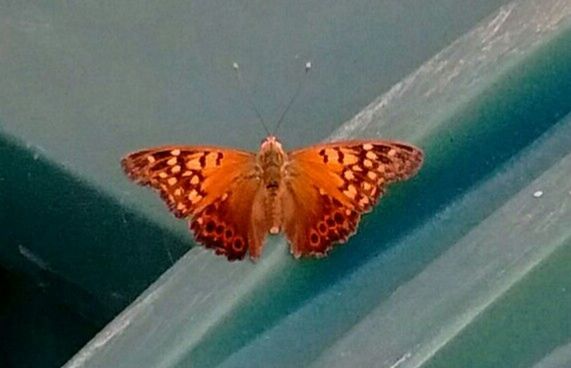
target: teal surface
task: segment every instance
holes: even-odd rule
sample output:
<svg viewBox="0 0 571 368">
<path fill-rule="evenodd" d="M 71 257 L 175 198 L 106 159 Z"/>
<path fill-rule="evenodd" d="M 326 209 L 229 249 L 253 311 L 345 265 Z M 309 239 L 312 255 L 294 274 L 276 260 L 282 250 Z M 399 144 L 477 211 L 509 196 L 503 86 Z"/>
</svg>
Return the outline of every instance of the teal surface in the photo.
<svg viewBox="0 0 571 368">
<path fill-rule="evenodd" d="M 347 367 L 566 367 L 571 353 L 569 262 L 571 209 L 571 9 L 568 1 L 409 1 L 301 2 L 265 3 L 181 2 L 13 3 L 0 5 L 0 259 L 0 341 L 0 367 L 56 367 L 70 360 L 65 367 Z M 184 222 L 173 219 L 155 195 L 126 181 L 117 163 L 129 150 L 166 143 L 231 145 L 255 150 L 264 133 L 236 83 L 231 66 L 236 60 L 264 118 L 274 121 L 302 77 L 305 60 L 312 60 L 313 69 L 279 134 L 288 148 L 326 139 L 354 137 L 390 137 L 414 142 L 424 148 L 428 160 L 417 178 L 394 187 L 373 213 L 366 216 L 352 241 L 321 260 L 293 260 L 281 238 L 271 238 L 260 262 L 230 263 L 193 244 Z"/>
<path fill-rule="evenodd" d="M 496 367 L 500 364 L 507 367 L 528 367 L 541 360 L 546 352 L 568 343 L 571 336 L 571 317 L 569 311 L 571 304 L 571 277 L 571 239 L 567 238 L 567 243 L 539 265 L 503 296 L 450 344 L 440 351 L 426 366 L 431 368 L 456 366 L 467 367 Z M 533 318 L 533 316 L 543 316 L 543 318 Z M 570 365 L 568 360 L 565 366 Z"/>
</svg>

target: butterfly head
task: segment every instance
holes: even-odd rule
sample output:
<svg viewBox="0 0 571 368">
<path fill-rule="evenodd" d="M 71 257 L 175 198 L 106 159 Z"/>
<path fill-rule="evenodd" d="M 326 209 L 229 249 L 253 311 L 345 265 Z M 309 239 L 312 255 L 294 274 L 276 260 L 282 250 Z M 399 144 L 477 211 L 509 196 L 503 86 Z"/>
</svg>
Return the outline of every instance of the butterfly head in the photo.
<svg viewBox="0 0 571 368">
<path fill-rule="evenodd" d="M 282 146 L 279 140 L 275 136 L 271 135 L 270 135 L 263 140 L 262 140 L 261 144 L 260 151 L 278 151 L 283 150 Z"/>
</svg>

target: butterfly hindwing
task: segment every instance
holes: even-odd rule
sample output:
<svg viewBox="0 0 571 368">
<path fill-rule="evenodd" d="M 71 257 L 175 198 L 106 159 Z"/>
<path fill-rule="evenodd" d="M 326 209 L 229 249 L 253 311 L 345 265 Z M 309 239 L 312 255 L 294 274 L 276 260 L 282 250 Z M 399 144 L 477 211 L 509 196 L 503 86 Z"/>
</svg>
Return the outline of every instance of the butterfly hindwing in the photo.
<svg viewBox="0 0 571 368">
<path fill-rule="evenodd" d="M 355 231 L 360 218 L 360 213 L 356 209 L 344 205 L 338 200 L 314 186 L 309 177 L 305 176 L 300 176 L 288 183 L 288 189 L 284 196 L 282 205 L 284 218 L 283 223 L 283 228 L 290 245 L 292 254 L 297 258 L 304 256 L 313 256 L 320 257 L 325 256 L 334 243 L 344 243 Z"/>
<path fill-rule="evenodd" d="M 217 254 L 224 255 L 230 260 L 242 260 L 249 250 L 251 258 L 257 258 L 261 253 L 264 240 L 268 232 L 268 225 L 263 216 L 263 211 L 258 210 L 258 203 L 262 203 L 255 197 L 260 194 L 258 181 L 253 180 L 240 180 L 230 187 L 226 193 L 207 206 L 194 217 L 190 224 L 190 229 L 194 232 L 196 240 L 209 248 L 213 248 Z"/>
<path fill-rule="evenodd" d="M 289 155 L 288 177 L 286 181 L 287 191 L 284 203 L 284 230 L 292 248 L 292 253 L 296 256 L 307 255 L 324 256 L 334 243 L 343 242 L 356 230 L 361 214 L 370 210 L 384 192 L 389 183 L 406 179 L 414 175 L 422 163 L 423 157 L 422 151 L 412 145 L 393 141 L 347 141 L 314 146 L 293 151 Z M 296 222 L 293 218 L 301 219 Z"/>
</svg>

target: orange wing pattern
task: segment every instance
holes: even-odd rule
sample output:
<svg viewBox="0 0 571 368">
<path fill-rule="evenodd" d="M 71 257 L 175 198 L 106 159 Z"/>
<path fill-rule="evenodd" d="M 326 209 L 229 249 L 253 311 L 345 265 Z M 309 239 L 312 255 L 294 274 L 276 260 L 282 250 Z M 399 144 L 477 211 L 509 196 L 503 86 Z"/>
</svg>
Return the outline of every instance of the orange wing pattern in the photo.
<svg viewBox="0 0 571 368">
<path fill-rule="evenodd" d="M 259 258 L 267 232 L 277 233 L 279 220 L 295 257 L 308 256 L 324 257 L 335 243 L 344 243 L 356 230 L 362 213 L 369 211 L 390 183 L 412 177 L 422 165 L 423 155 L 421 150 L 408 144 L 394 141 L 347 141 L 314 146 L 289 152 L 284 167 L 266 167 L 264 161 L 258 162 L 255 154 L 243 151 L 213 147 L 170 146 L 147 149 L 127 155 L 122 161 L 123 169 L 132 180 L 141 185 L 148 186 L 158 191 L 176 217 L 189 219 L 190 228 L 199 242 L 232 260 L 243 259 L 248 252 L 253 259 Z M 268 187 L 262 186 L 262 176 L 269 169 L 279 185 Z M 273 155 L 284 155 L 280 145 L 279 151 L 273 151 Z M 279 198 L 277 187 L 284 188 Z"/>
<path fill-rule="evenodd" d="M 287 191 L 283 201 L 284 217 L 284 230 L 291 246 L 291 252 L 295 257 L 306 256 L 325 256 L 335 243 L 343 243 L 355 232 L 362 213 L 369 211 L 386 189 L 387 185 L 393 182 L 406 179 L 414 175 L 422 164 L 423 154 L 421 150 L 411 145 L 394 141 L 346 141 L 314 146 L 293 151 L 289 155 L 290 162 L 286 181 Z"/>
<path fill-rule="evenodd" d="M 143 150 L 127 155 L 122 161 L 123 169 L 132 180 L 141 185 L 149 186 L 158 191 L 173 213 L 180 218 L 190 218 L 190 228 L 195 234 L 196 239 L 208 247 L 214 248 L 218 254 L 224 254 L 230 259 L 242 259 L 248 250 L 248 245 L 255 246 L 264 240 L 260 235 L 261 230 L 253 229 L 254 223 L 250 220 L 255 196 L 259 186 L 256 169 L 255 154 L 237 150 L 211 147 L 168 146 Z"/>
</svg>

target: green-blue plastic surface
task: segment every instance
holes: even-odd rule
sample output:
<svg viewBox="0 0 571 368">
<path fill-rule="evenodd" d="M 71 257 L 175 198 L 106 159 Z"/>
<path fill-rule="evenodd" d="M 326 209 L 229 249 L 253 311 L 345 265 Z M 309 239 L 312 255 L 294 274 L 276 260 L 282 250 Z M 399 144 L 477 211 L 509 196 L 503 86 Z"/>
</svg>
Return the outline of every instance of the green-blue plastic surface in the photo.
<svg viewBox="0 0 571 368">
<path fill-rule="evenodd" d="M 234 80 L 231 63 L 237 61 L 263 115 L 273 122 L 302 76 L 304 61 L 311 58 L 314 69 L 279 134 L 287 147 L 297 146 L 323 139 L 380 95 L 378 100 L 334 133 L 335 137 L 388 137 L 413 141 L 425 149 L 428 161 L 416 180 L 394 187 L 374 212 L 366 217 L 357 236 L 324 260 L 293 261 L 283 242 L 273 237 L 260 263 L 229 263 L 199 248 L 192 249 L 67 364 L 71 367 L 303 366 L 440 367 L 459 366 L 564 367 L 570 356 L 569 250 L 571 143 L 571 59 L 570 6 L 566 1 L 465 3 L 441 0 L 428 2 L 337 2 L 330 4 L 295 2 L 285 4 L 198 2 L 163 5 L 131 2 L 2 5 L 4 76 L 0 81 L 0 256 L 5 296 L 0 312 L 3 366 L 59 366 L 193 245 L 183 223 L 172 218 L 152 193 L 129 184 L 118 168 L 118 158 L 127 151 L 151 145 L 169 143 L 233 145 L 254 150 L 264 134 Z M 430 59 L 455 39 L 455 43 Z"/>
</svg>

